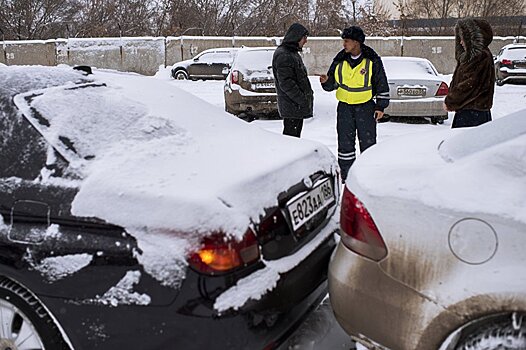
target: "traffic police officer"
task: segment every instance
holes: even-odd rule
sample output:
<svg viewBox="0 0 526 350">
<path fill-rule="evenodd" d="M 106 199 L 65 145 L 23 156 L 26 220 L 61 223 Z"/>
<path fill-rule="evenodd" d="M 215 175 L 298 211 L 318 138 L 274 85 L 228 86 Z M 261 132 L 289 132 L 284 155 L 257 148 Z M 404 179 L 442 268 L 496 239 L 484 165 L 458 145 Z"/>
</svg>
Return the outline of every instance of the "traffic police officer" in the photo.
<svg viewBox="0 0 526 350">
<path fill-rule="evenodd" d="M 362 29 L 356 26 L 352 26 L 343 30 L 342 36 L 344 49 L 337 54 L 327 74 L 320 76 L 320 81 L 324 90 L 331 91 L 336 90 L 336 97 L 339 101 L 337 111 L 338 157 L 338 161 L 341 171 L 342 181 L 345 182 L 350 168 L 356 157 L 355 150 L 356 134 L 357 132 L 361 153 L 376 143 L 376 122 L 383 117 L 383 112 L 389 103 L 389 87 L 382 62 L 380 56 L 371 48 L 365 44 L 365 35 Z M 376 101 L 372 98 L 376 97 Z"/>
</svg>

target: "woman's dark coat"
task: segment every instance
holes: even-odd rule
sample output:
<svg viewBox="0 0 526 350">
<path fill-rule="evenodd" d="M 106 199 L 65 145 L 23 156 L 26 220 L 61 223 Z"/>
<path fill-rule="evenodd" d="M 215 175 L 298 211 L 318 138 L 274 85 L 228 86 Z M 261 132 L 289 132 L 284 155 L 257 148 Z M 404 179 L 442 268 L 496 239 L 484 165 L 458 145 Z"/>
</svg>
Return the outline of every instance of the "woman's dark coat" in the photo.
<svg viewBox="0 0 526 350">
<path fill-rule="evenodd" d="M 490 110 L 493 104 L 495 76 L 493 57 L 488 47 L 493 38 L 493 33 L 488 21 L 468 18 L 459 20 L 455 28 L 456 38 L 456 56 L 457 64 L 445 103 L 449 111 L 457 111 L 467 109 L 486 111 Z M 465 50 L 461 44 L 463 38 L 466 48 Z"/>
</svg>

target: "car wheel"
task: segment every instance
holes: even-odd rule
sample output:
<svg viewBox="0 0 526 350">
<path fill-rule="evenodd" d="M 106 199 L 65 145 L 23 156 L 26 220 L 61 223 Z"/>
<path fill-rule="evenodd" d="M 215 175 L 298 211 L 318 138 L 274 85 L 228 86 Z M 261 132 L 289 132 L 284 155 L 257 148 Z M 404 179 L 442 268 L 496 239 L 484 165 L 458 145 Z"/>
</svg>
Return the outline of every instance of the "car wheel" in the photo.
<svg viewBox="0 0 526 350">
<path fill-rule="evenodd" d="M 39 300 L 30 292 L 23 287 L 9 279 L 5 278 L 0 278 L 0 320 L 2 327 L 0 327 L 0 350 L 15 349 L 71 349 L 64 341 L 58 328 L 55 323 Z"/>
<path fill-rule="evenodd" d="M 504 85 L 504 81 L 501 79 L 497 79 L 496 82 L 497 86 L 502 86 Z"/>
<path fill-rule="evenodd" d="M 188 74 L 185 70 L 181 69 L 179 69 L 172 73 L 173 78 L 177 80 L 187 80 L 188 78 Z"/>
<path fill-rule="evenodd" d="M 470 334 L 455 347 L 455 350 L 517 350 L 526 348 L 526 325 L 524 322 L 518 327 L 514 327 L 512 323 L 506 320 L 506 321 L 497 322 L 481 327 Z"/>
</svg>

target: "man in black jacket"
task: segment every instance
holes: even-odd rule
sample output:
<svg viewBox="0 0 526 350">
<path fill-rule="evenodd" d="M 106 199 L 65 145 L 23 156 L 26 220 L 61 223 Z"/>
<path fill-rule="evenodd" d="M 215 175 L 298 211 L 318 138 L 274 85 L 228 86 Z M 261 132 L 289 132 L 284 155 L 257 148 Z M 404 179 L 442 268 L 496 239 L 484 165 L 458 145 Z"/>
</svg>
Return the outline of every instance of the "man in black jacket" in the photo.
<svg viewBox="0 0 526 350">
<path fill-rule="evenodd" d="M 383 112 L 389 103 L 389 87 L 380 56 L 371 48 L 364 44 L 365 35 L 362 29 L 356 26 L 352 26 L 343 30 L 342 36 L 344 49 L 337 54 L 327 74 L 320 76 L 320 81 L 324 90 L 329 91 L 337 90 L 336 97 L 339 101 L 337 111 L 338 155 L 338 161 L 341 171 L 342 181 L 345 182 L 350 168 L 356 158 L 355 149 L 356 132 L 357 132 L 361 153 L 376 143 L 376 122 L 383 117 Z M 376 102 L 372 99 L 376 96 Z"/>
<path fill-rule="evenodd" d="M 281 44 L 276 50 L 273 56 L 272 65 L 276 88 L 277 96 L 278 109 L 280 116 L 284 121 L 284 125 L 283 134 L 298 137 L 300 137 L 304 119 L 312 117 L 313 113 L 313 92 L 307 75 L 307 71 L 299 54 L 307 40 L 308 30 L 302 25 L 298 23 L 294 23 L 289 28 Z"/>
</svg>

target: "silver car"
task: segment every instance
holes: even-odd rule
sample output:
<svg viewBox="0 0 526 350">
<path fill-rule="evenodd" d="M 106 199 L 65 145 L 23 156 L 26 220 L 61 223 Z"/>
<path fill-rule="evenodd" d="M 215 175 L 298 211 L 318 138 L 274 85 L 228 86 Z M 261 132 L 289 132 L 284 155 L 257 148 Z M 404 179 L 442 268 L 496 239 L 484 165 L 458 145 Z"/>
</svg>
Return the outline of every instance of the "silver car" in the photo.
<svg viewBox="0 0 526 350">
<path fill-rule="evenodd" d="M 390 106 L 384 111 L 387 116 L 387 120 L 391 117 L 420 117 L 429 119 L 434 124 L 441 123 L 448 118 L 447 112 L 443 110 L 443 101 L 448 92 L 448 85 L 438 73 L 432 63 L 428 60 L 423 58 L 409 57 L 382 57 L 382 61 L 384 65 L 390 89 Z"/>
<path fill-rule="evenodd" d="M 329 265 L 329 289 L 331 304 L 339 324 L 358 341 L 375 349 L 409 350 L 526 350 L 526 205 L 526 109 L 481 126 L 464 130 L 448 129 L 393 138 L 374 147 L 353 165 L 342 197 L 340 242 Z"/>
</svg>

